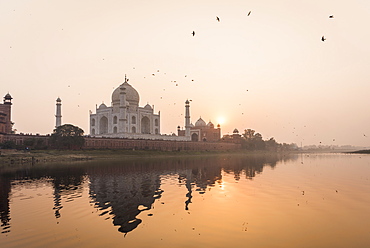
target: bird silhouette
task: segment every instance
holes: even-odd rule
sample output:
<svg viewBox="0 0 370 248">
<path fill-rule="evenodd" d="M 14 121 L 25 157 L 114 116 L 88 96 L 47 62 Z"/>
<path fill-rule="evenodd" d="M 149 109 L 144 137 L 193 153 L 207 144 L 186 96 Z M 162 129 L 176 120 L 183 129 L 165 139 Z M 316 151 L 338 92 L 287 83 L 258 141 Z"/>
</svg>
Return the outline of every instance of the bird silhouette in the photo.
<svg viewBox="0 0 370 248">
<path fill-rule="evenodd" d="M 216 16 L 216 19 L 219 23 L 220 21 L 220 20 L 218 16 Z"/>
<path fill-rule="evenodd" d="M 247 15 L 248 16 L 250 16 L 251 12 L 250 10 Z"/>
<path fill-rule="evenodd" d="M 334 18 L 334 16 L 332 15 L 330 15 L 329 18 Z"/>
<path fill-rule="evenodd" d="M 323 43 L 326 39 L 323 35 L 321 39 L 323 41 Z"/>
<path fill-rule="evenodd" d="M 195 36 L 195 31 L 194 32 L 193 30 L 192 35 Z"/>
</svg>

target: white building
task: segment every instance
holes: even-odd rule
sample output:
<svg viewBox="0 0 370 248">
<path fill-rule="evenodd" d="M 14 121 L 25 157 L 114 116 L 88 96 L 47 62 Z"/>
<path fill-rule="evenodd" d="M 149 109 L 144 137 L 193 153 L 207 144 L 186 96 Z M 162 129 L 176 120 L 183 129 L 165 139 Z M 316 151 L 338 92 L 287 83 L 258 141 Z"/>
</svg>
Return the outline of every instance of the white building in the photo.
<svg viewBox="0 0 370 248">
<path fill-rule="evenodd" d="M 128 80 L 125 76 L 125 81 L 117 88 L 112 92 L 112 106 L 108 107 L 103 103 L 96 109 L 96 113 L 94 114 L 90 112 L 90 135 L 96 137 L 114 137 L 121 138 L 144 139 L 184 140 L 190 140 L 190 137 L 180 137 L 160 134 L 160 112 L 155 115 L 153 107 L 147 104 L 143 107 L 139 107 L 139 102 L 140 98 L 138 93 L 128 82 Z"/>
</svg>

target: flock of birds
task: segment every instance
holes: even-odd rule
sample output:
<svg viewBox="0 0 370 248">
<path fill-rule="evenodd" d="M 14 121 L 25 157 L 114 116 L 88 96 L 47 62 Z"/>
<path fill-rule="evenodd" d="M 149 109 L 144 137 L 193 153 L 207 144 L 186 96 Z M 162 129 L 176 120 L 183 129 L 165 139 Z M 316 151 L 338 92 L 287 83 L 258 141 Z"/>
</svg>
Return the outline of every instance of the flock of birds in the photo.
<svg viewBox="0 0 370 248">
<path fill-rule="evenodd" d="M 321 38 L 321 42 L 322 40 L 323 42 L 326 40 L 325 36 L 322 36 Z M 216 21 L 220 22 L 220 19 L 217 15 L 216 17 Z M 329 19 L 333 19 L 334 17 L 334 15 L 330 15 L 329 18 Z M 250 10 L 247 14 L 247 16 L 250 16 L 251 15 L 251 11 Z M 191 32 L 192 36 L 195 36 L 195 31 L 193 30 L 192 34 Z"/>
<path fill-rule="evenodd" d="M 220 22 L 220 19 L 217 15 L 216 17 L 216 21 Z M 250 10 L 247 14 L 247 16 L 250 16 L 251 12 Z M 194 32 L 193 30 L 192 35 L 195 36 L 195 31 Z"/>
</svg>

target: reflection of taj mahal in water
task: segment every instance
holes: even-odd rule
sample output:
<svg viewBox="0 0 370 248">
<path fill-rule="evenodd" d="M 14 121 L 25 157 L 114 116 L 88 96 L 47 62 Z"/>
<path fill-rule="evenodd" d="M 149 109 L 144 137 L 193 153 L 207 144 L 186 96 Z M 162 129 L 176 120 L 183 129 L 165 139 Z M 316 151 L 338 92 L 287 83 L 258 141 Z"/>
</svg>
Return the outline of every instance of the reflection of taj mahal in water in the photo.
<svg viewBox="0 0 370 248">
<path fill-rule="evenodd" d="M 119 138 L 142 139 L 159 139 L 164 140 L 193 141 L 219 141 L 221 137 L 221 130 L 219 124 L 216 129 L 210 121 L 207 125 L 201 118 L 193 125 L 190 121 L 190 107 L 188 99 L 185 103 L 185 129 L 181 130 L 178 126 L 178 136 L 174 135 L 161 135 L 160 128 L 160 112 L 157 114 L 154 113 L 154 107 L 147 104 L 143 107 L 139 107 L 139 102 L 140 98 L 138 93 L 128 82 L 128 80 L 125 76 L 125 81 L 117 88 L 112 92 L 112 106 L 107 106 L 103 103 L 96 109 L 96 114 L 90 113 L 90 135 L 94 137 L 108 137 Z"/>
</svg>

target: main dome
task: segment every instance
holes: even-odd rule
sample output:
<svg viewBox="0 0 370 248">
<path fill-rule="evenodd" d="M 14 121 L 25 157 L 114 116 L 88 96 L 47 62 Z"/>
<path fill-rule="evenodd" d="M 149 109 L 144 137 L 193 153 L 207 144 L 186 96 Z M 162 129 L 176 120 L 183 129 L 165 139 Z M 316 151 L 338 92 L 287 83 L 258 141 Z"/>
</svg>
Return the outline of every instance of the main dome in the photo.
<svg viewBox="0 0 370 248">
<path fill-rule="evenodd" d="M 125 90 L 126 94 L 126 101 L 129 102 L 130 105 L 136 105 L 138 106 L 140 98 L 138 93 L 131 85 L 127 83 L 127 80 L 124 80 L 126 81 L 113 91 L 112 96 L 112 105 L 119 105 L 120 103 L 120 89 L 122 88 Z"/>
<path fill-rule="evenodd" d="M 200 118 L 196 121 L 195 125 L 196 127 L 200 127 L 205 126 L 207 125 L 205 121 L 201 118 Z"/>
</svg>

